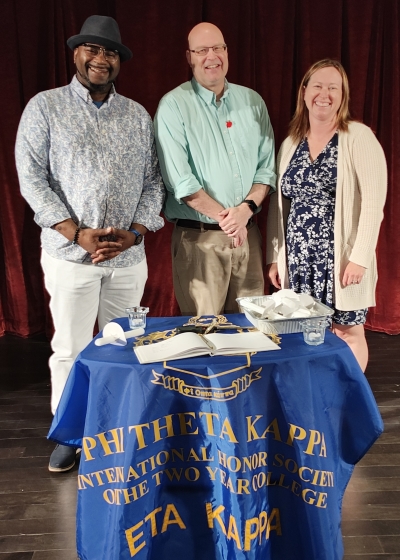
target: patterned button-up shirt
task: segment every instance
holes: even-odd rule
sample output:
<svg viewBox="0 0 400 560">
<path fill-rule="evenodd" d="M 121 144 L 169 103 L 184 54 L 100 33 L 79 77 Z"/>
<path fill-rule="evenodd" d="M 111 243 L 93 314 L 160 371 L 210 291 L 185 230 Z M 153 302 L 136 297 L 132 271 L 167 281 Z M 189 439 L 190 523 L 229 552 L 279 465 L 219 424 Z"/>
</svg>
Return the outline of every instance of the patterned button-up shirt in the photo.
<svg viewBox="0 0 400 560">
<path fill-rule="evenodd" d="M 127 230 L 133 222 L 143 224 L 149 231 L 156 231 L 164 225 L 159 213 L 164 199 L 164 189 L 157 160 L 152 122 L 149 115 L 141 105 L 116 93 L 114 88 L 99 110 L 94 104 L 88 90 L 74 77 L 70 85 L 40 93 L 30 100 L 23 113 L 18 131 L 16 147 L 16 160 L 21 192 L 35 213 L 35 220 L 42 229 L 41 240 L 43 249 L 54 258 L 90 264 L 90 256 L 78 245 L 74 245 L 51 227 L 71 217 L 80 227 L 103 228 L 111 226 Z M 145 256 L 143 243 L 125 251 L 110 261 L 101 262 L 100 266 L 124 267 L 138 264 Z"/>
</svg>

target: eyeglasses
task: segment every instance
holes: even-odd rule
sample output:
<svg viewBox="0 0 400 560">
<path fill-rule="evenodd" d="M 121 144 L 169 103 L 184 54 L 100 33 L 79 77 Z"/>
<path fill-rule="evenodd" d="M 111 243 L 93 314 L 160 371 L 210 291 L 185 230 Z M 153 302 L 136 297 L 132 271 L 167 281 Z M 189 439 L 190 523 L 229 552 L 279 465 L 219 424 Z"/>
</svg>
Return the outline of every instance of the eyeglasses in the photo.
<svg viewBox="0 0 400 560">
<path fill-rule="evenodd" d="M 112 61 L 118 60 L 117 59 L 119 55 L 119 54 L 117 50 L 113 51 L 113 50 L 106 49 L 100 46 L 91 44 L 89 44 L 85 43 L 81 45 L 84 49 L 86 53 L 94 57 L 98 56 L 100 52 L 103 52 L 105 59 Z"/>
<path fill-rule="evenodd" d="M 193 52 L 194 53 L 198 56 L 203 56 L 207 55 L 210 49 L 212 49 L 214 53 L 218 54 L 223 52 L 227 49 L 227 45 L 225 44 L 219 44 L 221 45 L 217 45 L 210 47 L 203 47 L 196 49 L 193 50 L 189 49 L 189 52 Z"/>
</svg>

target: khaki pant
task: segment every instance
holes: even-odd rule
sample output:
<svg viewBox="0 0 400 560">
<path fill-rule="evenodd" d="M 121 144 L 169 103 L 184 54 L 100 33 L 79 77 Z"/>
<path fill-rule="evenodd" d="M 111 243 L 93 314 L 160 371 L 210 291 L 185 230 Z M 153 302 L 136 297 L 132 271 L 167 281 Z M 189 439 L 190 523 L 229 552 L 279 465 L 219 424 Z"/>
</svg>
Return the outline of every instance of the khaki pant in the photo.
<svg viewBox="0 0 400 560">
<path fill-rule="evenodd" d="M 171 248 L 174 290 L 182 315 L 213 315 L 238 312 L 237 297 L 260 295 L 264 294 L 264 282 L 262 264 L 262 245 L 261 236 L 257 225 L 253 223 L 248 230 L 248 237 L 242 247 L 233 248 L 233 240 L 223 232 L 213 230 L 203 231 L 175 226 L 173 231 Z"/>
</svg>

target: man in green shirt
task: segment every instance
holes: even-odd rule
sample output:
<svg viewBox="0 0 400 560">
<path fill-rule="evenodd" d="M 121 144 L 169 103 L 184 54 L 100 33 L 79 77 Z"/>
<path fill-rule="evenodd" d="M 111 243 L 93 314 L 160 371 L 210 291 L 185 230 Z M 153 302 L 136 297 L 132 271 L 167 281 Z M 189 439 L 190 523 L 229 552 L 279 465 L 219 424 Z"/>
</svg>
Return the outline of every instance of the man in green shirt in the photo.
<svg viewBox="0 0 400 560">
<path fill-rule="evenodd" d="M 236 297 L 264 294 L 264 284 L 262 264 L 261 236 L 253 217 L 276 181 L 273 133 L 265 103 L 254 90 L 228 83 L 225 78 L 228 68 L 227 48 L 221 30 L 209 23 L 201 23 L 194 27 L 189 34 L 186 55 L 193 72 L 193 79 L 179 86 L 164 96 L 160 102 L 155 119 L 156 144 L 163 177 L 167 190 L 165 213 L 168 220 L 176 222 L 172 238 L 172 263 L 175 294 L 182 314 L 205 315 L 238 312 Z"/>
</svg>

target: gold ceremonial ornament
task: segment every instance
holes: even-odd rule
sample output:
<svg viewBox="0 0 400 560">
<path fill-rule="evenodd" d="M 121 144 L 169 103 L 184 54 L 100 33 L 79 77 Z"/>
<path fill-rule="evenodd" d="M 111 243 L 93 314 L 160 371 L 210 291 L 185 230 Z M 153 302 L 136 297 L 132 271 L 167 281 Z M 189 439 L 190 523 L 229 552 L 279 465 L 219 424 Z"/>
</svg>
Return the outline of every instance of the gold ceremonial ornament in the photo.
<svg viewBox="0 0 400 560">
<path fill-rule="evenodd" d="M 186 323 L 182 326 L 207 327 L 203 334 L 207 334 L 214 330 L 218 330 L 229 329 L 236 330 L 240 333 L 244 331 L 251 332 L 259 330 L 252 326 L 248 326 L 250 327 L 235 325 L 227 320 L 226 316 L 221 315 L 217 315 L 213 316 L 194 316 Z"/>
<path fill-rule="evenodd" d="M 195 316 L 190 318 L 183 326 L 189 326 L 206 328 L 202 334 L 205 335 L 214 330 L 235 330 L 239 333 L 246 332 L 254 332 L 259 330 L 254 327 L 250 326 L 249 327 L 236 325 L 228 321 L 228 319 L 223 315 L 217 315 L 213 316 Z M 171 338 L 179 333 L 179 327 L 163 331 L 158 331 L 135 338 L 134 346 L 141 346 L 156 343 Z M 281 341 L 280 337 L 275 334 L 269 334 L 263 333 L 278 345 Z"/>
<path fill-rule="evenodd" d="M 177 329 L 170 329 L 165 331 L 158 331 L 141 336 L 136 338 L 136 341 L 134 342 L 134 346 L 141 346 L 150 344 L 158 342 L 169 339 L 177 334 Z"/>
<path fill-rule="evenodd" d="M 206 326 L 212 323 L 219 324 L 219 325 L 224 324 L 233 324 L 228 322 L 228 320 L 225 316 L 221 315 L 213 315 L 209 316 L 195 316 L 190 318 L 188 322 L 183 325 L 185 326 L 189 325 L 200 326 Z"/>
</svg>

